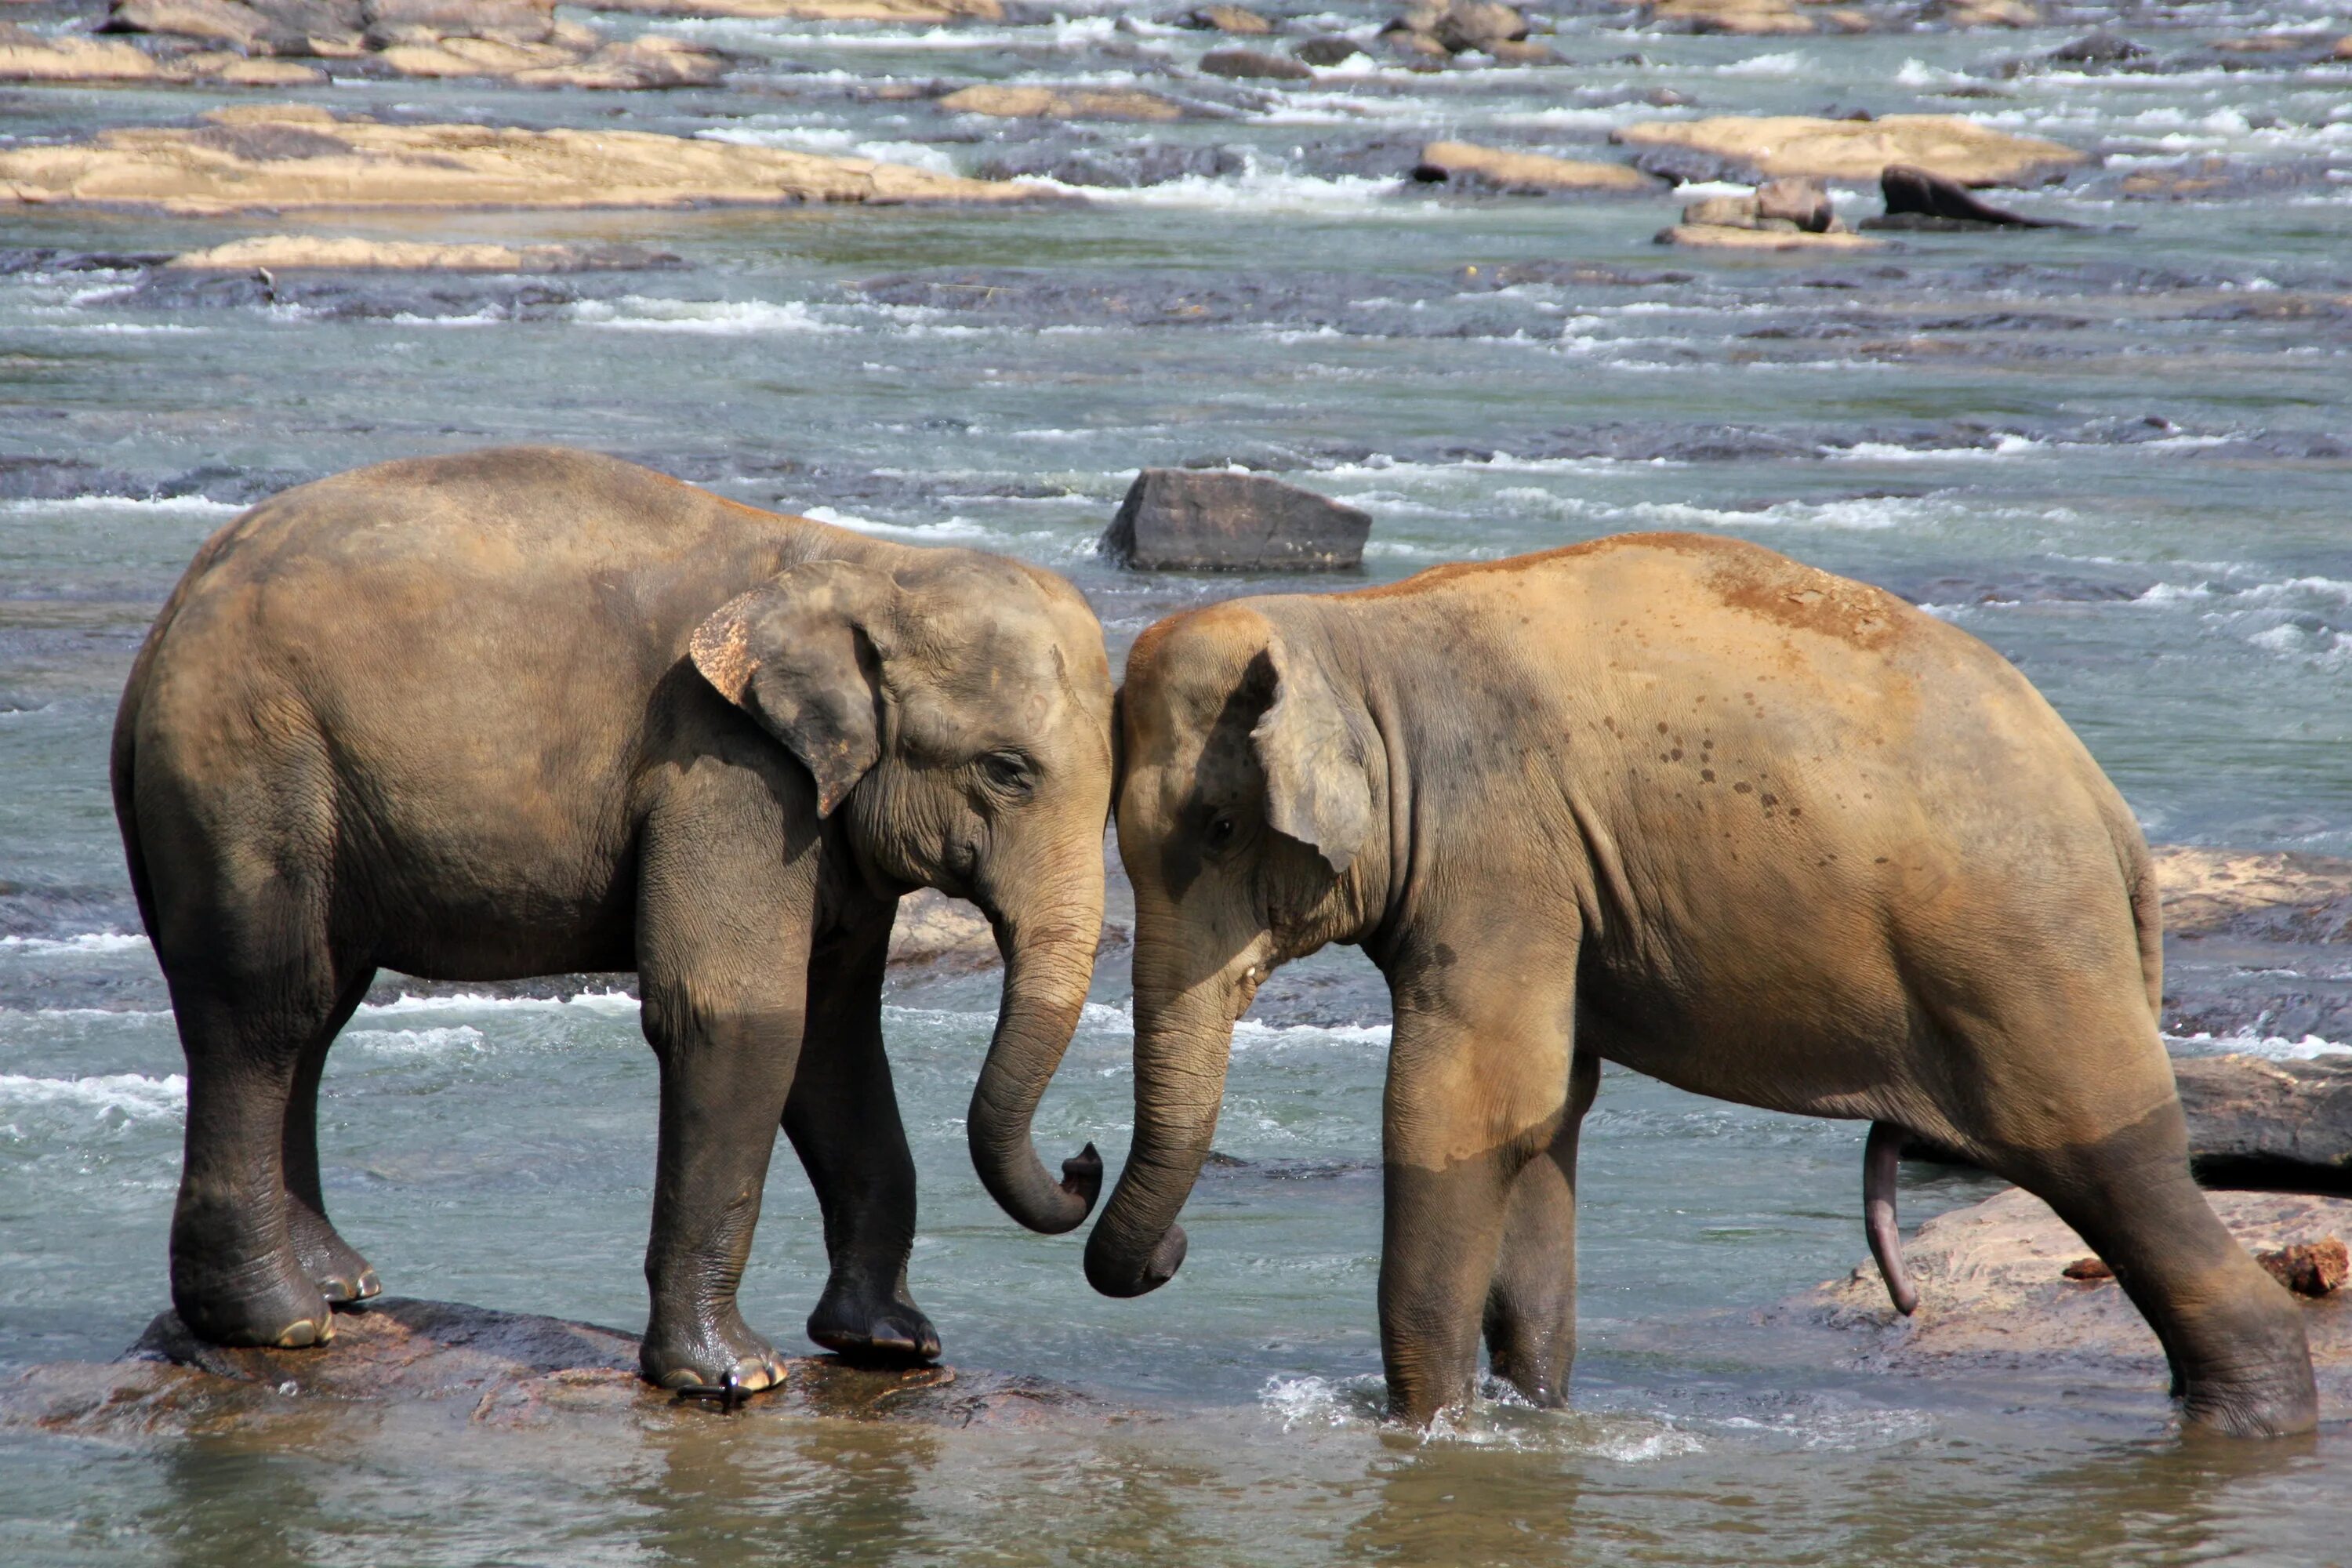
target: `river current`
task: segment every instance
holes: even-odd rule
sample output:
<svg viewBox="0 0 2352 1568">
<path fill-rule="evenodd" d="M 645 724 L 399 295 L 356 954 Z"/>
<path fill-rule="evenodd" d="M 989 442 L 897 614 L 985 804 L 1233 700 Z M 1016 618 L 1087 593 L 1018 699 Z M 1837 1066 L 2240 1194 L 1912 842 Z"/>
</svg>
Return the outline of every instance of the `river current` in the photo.
<svg viewBox="0 0 2352 1568">
<path fill-rule="evenodd" d="M 2212 50 L 2217 40 L 2321 26 L 2319 6 L 2224 1 L 2092 11 L 2042 29 L 1741 39 L 1659 35 L 1611 10 L 1558 16 L 1562 67 L 1416 74 L 1367 61 L 1280 91 L 1194 76 L 1214 37 L 1108 6 L 957 30 L 749 21 L 642 24 L 761 58 L 722 89 L 608 96 L 356 81 L 288 96 L 383 117 L 629 127 L 1063 180 L 1083 201 L 1026 210 L 816 210 L 191 219 L 50 208 L 0 216 L 0 1367 L 116 1355 L 162 1306 L 184 1089 L 171 1017 L 129 895 L 105 778 L 106 734 L 131 650 L 197 543 L 243 506 L 286 485 L 375 459 L 531 439 L 612 451 L 737 497 L 900 539 L 1002 550 L 1070 574 L 1101 613 L 1115 654 L 1169 609 L 1294 580 L 1125 575 L 1093 548 L 1139 465 L 1247 466 L 1356 503 L 1375 518 L 1362 582 L 1641 528 L 1727 532 L 1887 586 L 1989 640 L 2041 687 L 2117 781 L 2153 841 L 2352 853 L 2352 64 Z M 362 1407 L 320 1414 L 298 1443 L 229 1430 L 124 1443 L 0 1433 L 0 1559 L 12 1563 L 2341 1563 L 2352 1555 L 2352 1459 L 2341 1409 L 2313 1443 L 2182 1443 L 2158 1389 L 1893 1379 L 1760 1329 L 1753 1313 L 1858 1262 L 1861 1128 L 1708 1102 L 1612 1070 L 1584 1144 L 1580 1356 L 1570 1414 L 1489 1401 L 1427 1439 L 1382 1427 L 1374 1311 L 1386 992 L 1352 950 L 1279 974 L 1240 1029 L 1214 1166 L 1187 1209 L 1191 1261 L 1159 1294 L 1118 1303 L 1087 1289 L 1076 1237 L 1024 1234 L 978 1188 L 960 1121 L 993 1015 L 992 973 L 909 970 L 893 977 L 886 1026 L 924 1191 L 911 1281 L 955 1362 L 1082 1387 L 1121 1418 L 966 1432 L 744 1416 L 585 1430 L 478 1431 Z M 387 976 L 331 1058 L 321 1111 L 329 1203 L 394 1291 L 637 1327 L 653 1142 L 655 1073 L 625 989 L 431 987 Z M 1444 136 L 1601 158 L 1611 128 L 1665 112 L 1958 112 L 2103 154 L 2103 168 L 2005 202 L 2083 229 L 1907 236 L 1878 255 L 1720 260 L 1651 243 L 1689 194 L 1591 201 L 1461 197 L 1401 182 L 1422 142 Z M 645 245 L 678 264 L 559 277 L 186 278 L 140 259 L 267 231 Z M 1037 1131 L 1049 1161 L 1093 1139 L 1116 1170 L 1132 1116 L 1125 947 L 1114 945 Z M 1173 127 L 1045 127 L 959 118 L 885 89 L 987 79 L 1160 87 L 1222 110 Z M 782 1149 L 744 1297 L 747 1316 L 792 1352 L 824 1273 L 813 1195 Z M 183 119 L 227 99 L 193 91 L 0 88 L 0 145 Z M 2148 47 L 2154 69 L 2103 74 L 2033 60 L 2102 20 Z M 2289 1055 L 2345 1048 L 2263 1006 L 2218 1013 L 2226 1044 Z M 2124 179 L 2214 157 L 2235 182 L 2197 201 L 2132 200 Z M 1989 1194 L 1987 1179 L 1906 1167 L 1906 1224 Z M 2352 981 L 2340 952 L 2297 979 L 2341 1000 Z M 1319 22 L 1368 35 L 1387 12 L 1349 4 Z"/>
</svg>

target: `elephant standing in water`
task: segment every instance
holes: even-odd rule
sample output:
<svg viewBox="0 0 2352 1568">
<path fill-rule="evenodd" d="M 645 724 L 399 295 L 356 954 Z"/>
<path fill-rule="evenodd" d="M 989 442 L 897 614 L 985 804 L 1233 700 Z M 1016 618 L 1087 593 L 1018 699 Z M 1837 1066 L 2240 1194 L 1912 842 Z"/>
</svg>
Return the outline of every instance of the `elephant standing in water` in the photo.
<svg viewBox="0 0 2352 1568">
<path fill-rule="evenodd" d="M 1981 643 L 1884 593 L 1731 540 L 1660 533 L 1619 537 L 1517 560 L 1434 569 L 1395 585 L 1333 595 L 1244 598 L 1171 617 L 1137 640 L 1122 693 L 1124 765 L 1116 806 L 1120 853 L 1135 885 L 1136 1127 L 1131 1154 L 1085 1255 L 1097 1289 L 1133 1296 L 1168 1280 L 1185 1251 L 1175 1220 L 1211 1145 L 1234 1023 L 1273 966 L 1336 941 L 1361 945 L 1389 979 L 1395 1019 L 1383 1121 L 1385 1212 L 1379 1317 L 1392 1411 L 1420 1424 L 1470 1395 L 1482 1328 L 1496 1373 L 1539 1404 L 1562 1398 L 1572 1354 L 1577 1134 L 1605 1058 L 1693 1091 L 1787 1112 L 1869 1120 L 1927 1135 L 2042 1196 L 2103 1256 L 2164 1343 L 2189 1419 L 2236 1434 L 2291 1434 L 2315 1423 L 2314 1382 L 2299 1309 L 2223 1229 L 2189 1176 L 2183 1119 L 2160 1038 L 2158 903 L 2145 845 L 2124 803 L 2069 729 L 2016 671 Z"/>
<path fill-rule="evenodd" d="M 134 663 L 113 736 L 112 781 L 135 893 L 169 984 L 189 1068 L 185 1163 L 171 1240 L 173 1301 L 194 1332 L 223 1344 L 306 1345 L 332 1336 L 331 1306 L 376 1293 L 375 1275 L 327 1220 L 320 1191 L 314 1108 L 325 1055 L 381 966 L 438 980 L 488 981 L 576 971 L 636 970 L 661 1088 L 643 1371 L 663 1385 L 772 1384 L 782 1365 L 736 1306 L 779 1121 L 803 1159 L 822 1205 L 832 1273 L 808 1329 L 818 1343 L 856 1355 L 934 1357 L 939 1339 L 907 1291 L 916 1180 L 880 1038 L 879 999 L 897 899 L 919 885 L 971 900 L 989 916 L 1005 962 L 1002 1009 L 969 1117 L 971 1151 L 987 1188 L 1024 1226 L 1059 1233 L 1086 1217 L 1101 1181 L 1090 1147 L 1053 1180 L 1030 1148 L 1029 1121 L 1081 1013 L 1104 905 L 1101 837 L 1111 785 L 1110 681 L 1098 624 L 1072 586 L 1041 569 L 964 551 L 912 548 L 738 504 L 632 465 L 576 452 L 523 447 L 373 467 L 288 491 L 234 520 L 201 549 Z"/>
</svg>

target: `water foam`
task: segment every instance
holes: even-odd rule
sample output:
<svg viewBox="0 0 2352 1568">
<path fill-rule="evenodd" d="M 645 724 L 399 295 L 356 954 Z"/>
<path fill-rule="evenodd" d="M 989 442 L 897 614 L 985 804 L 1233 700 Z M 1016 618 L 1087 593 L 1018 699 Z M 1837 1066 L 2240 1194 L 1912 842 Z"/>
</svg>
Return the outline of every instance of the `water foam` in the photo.
<svg viewBox="0 0 2352 1568">
<path fill-rule="evenodd" d="M 751 335 L 784 332 L 835 333 L 854 331 L 851 327 L 821 320 L 804 301 L 726 300 L 678 300 L 629 294 L 612 301 L 581 300 L 569 307 L 570 318 L 579 324 L 611 330 L 730 335 Z"/>
<path fill-rule="evenodd" d="M 485 1049 L 485 1035 L 469 1025 L 403 1030 L 354 1030 L 344 1035 L 341 1040 L 373 1056 L 398 1058 L 431 1058 L 465 1052 L 478 1053 Z"/>
<path fill-rule="evenodd" d="M 83 1078 L 46 1078 L 15 1074 L 0 1074 L 0 1103 L 17 1108 L 65 1105 L 92 1108 L 102 1115 L 111 1110 L 130 1119 L 179 1115 L 184 1111 L 187 1086 L 185 1077 L 175 1073 L 158 1078 L 125 1073 Z"/>
<path fill-rule="evenodd" d="M 103 931 L 81 933 L 60 939 L 17 936 L 0 937 L 0 952 L 33 954 L 56 953 L 103 953 L 145 950 L 152 944 L 144 934 Z"/>
<path fill-rule="evenodd" d="M 2352 1055 L 2352 1045 L 2330 1041 L 2315 1035 L 2306 1035 L 2296 1040 L 2284 1037 L 2246 1034 L 2218 1036 L 2207 1031 L 2185 1036 L 2166 1036 L 2167 1044 L 2196 1047 L 2195 1054 L 2242 1054 L 2274 1060 L 2310 1060 L 2336 1055 Z"/>
</svg>

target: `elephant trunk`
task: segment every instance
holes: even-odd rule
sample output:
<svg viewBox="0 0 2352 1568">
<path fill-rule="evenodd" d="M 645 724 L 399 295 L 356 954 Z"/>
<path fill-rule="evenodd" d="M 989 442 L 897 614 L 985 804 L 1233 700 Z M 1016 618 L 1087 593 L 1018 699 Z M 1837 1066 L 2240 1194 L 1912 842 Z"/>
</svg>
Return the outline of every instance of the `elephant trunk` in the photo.
<svg viewBox="0 0 2352 1568">
<path fill-rule="evenodd" d="M 1236 1010 L 1228 1005 L 1231 987 L 1222 975 L 1173 995 L 1141 981 L 1149 964 L 1139 951 L 1135 1063 L 1137 1108 L 1133 1142 L 1112 1198 L 1089 1238 L 1085 1261 L 1088 1280 L 1099 1292 L 1115 1297 L 1139 1297 L 1166 1283 L 1181 1265 L 1187 1246 L 1183 1230 L 1175 1222 L 1208 1154 L 1220 1111 Z"/>
<path fill-rule="evenodd" d="M 969 1142 L 975 1167 L 983 1185 L 1008 1215 L 1031 1230 L 1047 1234 L 1064 1233 L 1084 1222 L 1100 1191 L 1103 1162 L 1092 1144 L 1064 1163 L 1062 1180 L 1053 1179 L 1031 1144 L 1034 1114 L 1070 1042 L 1088 993 L 1102 911 L 1100 877 L 1049 882 L 1007 904 L 991 903 L 990 916 L 1005 966 L 998 1020 L 968 1113 Z"/>
</svg>

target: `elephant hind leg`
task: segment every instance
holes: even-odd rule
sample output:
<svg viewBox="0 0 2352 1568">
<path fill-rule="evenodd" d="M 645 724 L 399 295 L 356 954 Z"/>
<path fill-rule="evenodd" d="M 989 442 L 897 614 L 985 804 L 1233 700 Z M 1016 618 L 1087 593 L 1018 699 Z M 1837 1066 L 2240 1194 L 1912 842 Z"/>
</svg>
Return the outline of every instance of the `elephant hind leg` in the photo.
<svg viewBox="0 0 2352 1568">
<path fill-rule="evenodd" d="M 217 912 L 203 944 L 175 936 L 168 916 L 157 947 L 171 989 L 188 1069 L 189 1100 L 182 1183 L 172 1229 L 171 1268 L 174 1304 L 185 1324 L 203 1340 L 231 1345 L 299 1346 L 324 1342 L 334 1333 L 330 1306 L 299 1246 L 289 1180 L 317 1192 L 308 1094 L 298 1093 L 340 1025 L 340 994 L 324 941 L 308 941 L 289 910 Z M 309 1170 L 289 1173 L 286 1156 L 289 1117 L 303 1119 Z"/>
<path fill-rule="evenodd" d="M 328 1051 L 360 1004 L 375 973 L 373 966 L 362 966 L 344 978 L 332 1009 L 302 1052 L 291 1083 L 283 1122 L 281 1156 L 288 1229 L 304 1271 L 331 1306 L 351 1305 L 380 1294 L 381 1283 L 369 1261 L 341 1237 L 327 1215 L 320 1182 L 317 1134 L 317 1099 Z"/>
<path fill-rule="evenodd" d="M 2002 1151 L 1993 1168 L 2042 1198 L 2104 1258 L 2164 1345 L 2173 1375 L 2173 1391 L 2188 1421 L 2235 1436 L 2277 1436 L 2310 1431 L 2316 1422 L 2315 1391 L 2301 1309 L 2224 1228 L 2189 1173 L 2184 1120 L 2177 1100 L 2168 1100 L 2141 1121 L 2091 1145 L 2041 1152 Z"/>
</svg>

